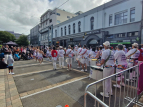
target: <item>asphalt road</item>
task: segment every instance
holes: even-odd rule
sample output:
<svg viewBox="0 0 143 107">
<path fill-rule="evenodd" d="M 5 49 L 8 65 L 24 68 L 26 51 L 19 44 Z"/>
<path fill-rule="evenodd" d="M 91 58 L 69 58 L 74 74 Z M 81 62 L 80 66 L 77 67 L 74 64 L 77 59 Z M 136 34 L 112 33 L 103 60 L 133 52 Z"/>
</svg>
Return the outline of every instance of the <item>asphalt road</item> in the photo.
<svg viewBox="0 0 143 107">
<path fill-rule="evenodd" d="M 22 103 L 24 107 L 57 107 L 59 106 L 63 107 L 67 104 L 71 107 L 83 107 L 84 103 L 84 94 L 86 86 L 91 83 L 95 81 L 96 80 L 90 79 L 88 78 L 89 68 L 88 66 L 88 73 L 85 73 L 80 71 L 82 69 L 77 69 L 77 63 L 73 62 L 73 68 L 79 71 L 72 70 L 73 71 L 67 71 L 67 67 L 62 69 L 57 66 L 57 70 L 53 70 L 52 63 L 48 61 L 45 60 L 41 65 L 35 61 L 33 60 L 28 60 L 26 61 L 19 61 L 15 62 L 14 66 L 14 73 L 15 71 L 14 79 L 16 86 L 18 90 L 19 94 L 25 93 L 31 91 L 35 93 L 33 94 L 26 95 L 23 97 L 21 97 Z M 119 105 L 119 100 L 121 100 L 121 104 L 120 102 L 121 107 L 124 107 L 128 102 L 124 100 L 123 90 L 120 97 L 119 91 L 121 90 L 117 89 L 118 92 L 115 97 L 115 95 L 104 99 L 107 105 L 108 103 L 109 105 L 109 98 L 111 102 L 109 106 L 114 107 L 114 102 L 116 102 L 115 107 Z M 103 97 L 99 94 L 103 91 L 102 83 L 97 84 L 97 94 L 96 92 L 97 97 L 101 100 L 103 100 Z M 87 107 L 94 107 L 95 101 L 91 97 L 87 95 Z M 95 86 L 89 87 L 89 91 L 94 94 L 95 94 Z M 39 89 L 42 89 L 43 87 L 43 91 L 39 90 L 38 93 L 36 91 L 34 92 L 34 90 Z M 115 89 L 113 86 L 113 93 L 115 93 Z M 126 93 L 128 91 L 129 93 L 129 90 L 125 89 Z M 48 88 L 46 90 L 45 86 L 46 87 Z M 65 65 L 66 67 L 66 62 Z M 101 106 L 100 104 L 99 107 Z"/>
</svg>

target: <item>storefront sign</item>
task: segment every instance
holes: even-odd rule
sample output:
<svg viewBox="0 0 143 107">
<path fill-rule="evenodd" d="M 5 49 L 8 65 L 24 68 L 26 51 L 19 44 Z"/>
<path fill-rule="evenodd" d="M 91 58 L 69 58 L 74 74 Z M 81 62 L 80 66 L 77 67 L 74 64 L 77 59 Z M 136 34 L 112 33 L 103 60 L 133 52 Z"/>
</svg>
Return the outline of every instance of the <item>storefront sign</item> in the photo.
<svg viewBox="0 0 143 107">
<path fill-rule="evenodd" d="M 74 43 L 74 45 L 80 43 L 78 42 L 68 42 L 69 45 L 73 45 Z"/>
<path fill-rule="evenodd" d="M 111 45 L 116 44 L 131 44 L 131 42 L 119 42 L 115 43 L 110 43 Z"/>
<path fill-rule="evenodd" d="M 84 33 L 84 35 L 88 35 L 95 34 L 99 34 L 100 32 L 100 30 L 97 30 L 95 31 Z"/>
</svg>

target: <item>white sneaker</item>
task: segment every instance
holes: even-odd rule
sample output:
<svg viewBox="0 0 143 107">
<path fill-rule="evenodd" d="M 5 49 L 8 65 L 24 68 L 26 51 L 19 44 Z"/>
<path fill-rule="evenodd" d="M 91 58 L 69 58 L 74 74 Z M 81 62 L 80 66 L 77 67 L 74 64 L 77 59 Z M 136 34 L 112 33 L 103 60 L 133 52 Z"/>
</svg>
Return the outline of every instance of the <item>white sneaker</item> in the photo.
<svg viewBox="0 0 143 107">
<path fill-rule="evenodd" d="M 115 84 L 112 86 L 119 88 L 121 88 L 121 86 L 117 84 Z"/>
<path fill-rule="evenodd" d="M 125 84 L 124 83 L 120 83 L 121 86 L 125 86 Z"/>
<path fill-rule="evenodd" d="M 87 72 L 87 69 L 84 70 Z"/>
<path fill-rule="evenodd" d="M 85 70 L 82 69 L 81 71 L 83 72 Z"/>
<path fill-rule="evenodd" d="M 13 75 L 16 73 L 13 73 L 15 72 L 11 73 Z"/>
<path fill-rule="evenodd" d="M 107 94 L 102 93 L 104 92 L 100 92 L 100 96 L 101 95 L 104 97 L 108 98 L 110 96 Z"/>
<path fill-rule="evenodd" d="M 11 73 L 12 72 L 8 73 L 11 74 Z"/>
<path fill-rule="evenodd" d="M 69 71 L 69 69 L 66 70 Z"/>
<path fill-rule="evenodd" d="M 126 81 L 131 82 L 135 82 L 131 79 L 126 79 Z"/>
</svg>

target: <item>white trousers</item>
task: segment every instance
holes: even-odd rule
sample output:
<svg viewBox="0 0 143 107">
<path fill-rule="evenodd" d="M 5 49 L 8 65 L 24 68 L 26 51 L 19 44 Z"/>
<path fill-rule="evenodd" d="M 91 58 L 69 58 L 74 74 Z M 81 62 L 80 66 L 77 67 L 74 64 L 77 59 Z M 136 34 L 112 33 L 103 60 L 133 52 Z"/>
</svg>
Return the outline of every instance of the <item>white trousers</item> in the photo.
<svg viewBox="0 0 143 107">
<path fill-rule="evenodd" d="M 64 67 L 64 57 L 59 57 L 59 67 Z"/>
<path fill-rule="evenodd" d="M 75 54 L 74 59 L 74 61 L 76 61 L 78 56 L 79 55 Z"/>
<path fill-rule="evenodd" d="M 53 57 L 52 60 L 53 64 L 53 68 L 56 69 L 56 65 L 57 59 Z"/>
<path fill-rule="evenodd" d="M 72 58 L 67 58 L 67 64 L 70 65 L 71 64 L 72 66 Z"/>
<path fill-rule="evenodd" d="M 111 78 L 104 80 L 103 83 L 103 92 L 108 95 L 108 91 L 111 95 L 112 91 L 112 85 Z M 112 68 L 104 68 L 103 71 L 103 78 L 107 77 L 113 74 L 114 72 L 114 67 L 110 67 Z"/>
<path fill-rule="evenodd" d="M 3 56 L 5 57 L 4 61 L 7 65 L 8 55 L 7 54 Z"/>
</svg>

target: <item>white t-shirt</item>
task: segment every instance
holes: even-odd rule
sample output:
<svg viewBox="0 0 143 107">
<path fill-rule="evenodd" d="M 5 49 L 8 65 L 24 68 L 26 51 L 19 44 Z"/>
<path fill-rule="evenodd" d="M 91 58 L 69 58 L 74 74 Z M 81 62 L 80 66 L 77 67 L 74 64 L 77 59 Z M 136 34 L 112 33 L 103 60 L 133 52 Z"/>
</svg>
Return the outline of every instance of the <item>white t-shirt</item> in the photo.
<svg viewBox="0 0 143 107">
<path fill-rule="evenodd" d="M 110 53 L 110 49 L 107 49 L 102 52 L 102 57 L 100 58 L 106 60 L 110 54 L 110 57 L 108 61 L 107 60 L 106 65 L 110 65 L 114 66 L 114 54 L 112 50 L 111 52 L 111 56 Z"/>
<path fill-rule="evenodd" d="M 78 48 L 78 53 L 79 57 L 82 50 L 82 48 Z"/>
<path fill-rule="evenodd" d="M 59 57 L 64 57 L 65 51 L 62 49 L 63 50 L 59 50 L 58 53 Z"/>
<path fill-rule="evenodd" d="M 88 54 L 87 49 L 82 49 L 81 53 L 79 54 L 82 56 L 86 58 L 87 58 Z"/>
<path fill-rule="evenodd" d="M 125 47 L 124 49 L 125 55 L 127 53 L 127 49 Z"/>
<path fill-rule="evenodd" d="M 90 57 L 91 58 L 96 57 L 96 53 L 93 51 L 92 51 L 89 53 Z"/>
<path fill-rule="evenodd" d="M 49 50 L 48 49 L 46 53 L 49 54 Z"/>
<path fill-rule="evenodd" d="M 140 54 L 140 51 L 138 49 L 137 52 L 134 54 L 133 55 L 134 52 L 136 51 L 135 47 L 134 49 L 129 50 L 126 55 L 126 57 L 127 57 L 131 55 L 131 56 L 132 59 L 133 58 L 138 58 Z M 130 54 L 132 54 L 133 54 L 132 55 Z"/>
<path fill-rule="evenodd" d="M 122 50 L 117 51 L 114 55 L 114 57 L 116 61 L 116 65 L 127 65 L 126 56 L 124 51 Z"/>
<path fill-rule="evenodd" d="M 69 49 L 67 49 L 66 53 L 68 56 L 68 57 L 72 58 L 73 54 L 73 50 Z"/>
<path fill-rule="evenodd" d="M 74 50 L 74 54 L 77 54 L 78 52 L 78 47 L 75 47 Z"/>
</svg>

